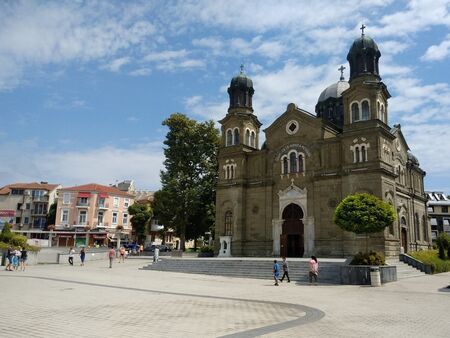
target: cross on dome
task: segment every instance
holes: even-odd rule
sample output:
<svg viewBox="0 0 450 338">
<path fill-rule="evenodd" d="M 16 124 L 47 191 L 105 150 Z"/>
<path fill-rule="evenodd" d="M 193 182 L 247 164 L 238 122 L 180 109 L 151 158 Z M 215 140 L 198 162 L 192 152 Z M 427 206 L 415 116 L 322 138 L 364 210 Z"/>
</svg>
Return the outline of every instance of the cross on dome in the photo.
<svg viewBox="0 0 450 338">
<path fill-rule="evenodd" d="M 362 23 L 360 30 L 362 31 L 361 35 L 364 36 L 364 29 L 367 27 L 363 24 Z"/>
<path fill-rule="evenodd" d="M 341 72 L 340 81 L 343 81 L 344 79 L 343 73 L 344 69 L 346 69 L 346 67 L 345 67 L 342 65 L 341 64 L 340 68 L 337 69 Z"/>
</svg>

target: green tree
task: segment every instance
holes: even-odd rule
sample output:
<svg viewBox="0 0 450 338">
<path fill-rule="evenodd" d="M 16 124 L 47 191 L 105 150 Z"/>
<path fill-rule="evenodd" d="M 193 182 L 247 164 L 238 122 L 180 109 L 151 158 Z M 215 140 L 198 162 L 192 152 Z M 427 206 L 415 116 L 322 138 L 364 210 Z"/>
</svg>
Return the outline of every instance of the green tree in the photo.
<svg viewBox="0 0 450 338">
<path fill-rule="evenodd" d="M 169 131 L 166 136 L 164 153 L 165 157 L 164 165 L 166 170 L 161 171 L 161 177 L 162 189 L 155 194 L 154 211 L 162 224 L 173 229 L 180 238 L 181 249 L 184 250 L 186 239 L 194 239 L 214 226 L 215 185 L 217 177 L 217 151 L 219 143 L 219 134 L 212 121 L 200 122 L 190 119 L 181 113 L 174 113 L 162 123 L 168 127 Z"/>
<path fill-rule="evenodd" d="M 47 228 L 49 225 L 53 225 L 55 224 L 57 209 L 57 202 L 54 202 L 50 207 L 48 212 L 47 215 Z"/>
<path fill-rule="evenodd" d="M 14 236 L 14 235 L 11 230 L 11 226 L 9 223 L 5 223 L 3 228 L 0 234 L 0 242 L 2 242 L 9 243 L 12 239 Z"/>
<path fill-rule="evenodd" d="M 334 216 L 334 221 L 338 226 L 344 230 L 358 234 L 368 234 L 382 231 L 387 227 L 393 224 L 396 219 L 396 215 L 392 206 L 373 195 L 362 193 L 347 196 L 336 208 Z M 366 252 L 368 251 L 367 244 L 367 235 L 366 238 Z"/>
<path fill-rule="evenodd" d="M 131 223 L 132 227 L 137 237 L 138 243 L 144 243 L 146 236 L 148 232 L 148 225 L 151 218 L 153 214 L 152 210 L 148 204 L 135 203 L 128 207 L 128 211 L 131 216 L 132 214 Z"/>
<path fill-rule="evenodd" d="M 448 255 L 449 259 L 450 257 L 450 236 L 446 233 L 442 232 L 444 233 L 440 233 L 436 240 L 436 243 L 438 247 L 438 255 L 440 259 L 445 260 L 446 258 L 445 251 L 446 249 L 449 250 Z"/>
</svg>

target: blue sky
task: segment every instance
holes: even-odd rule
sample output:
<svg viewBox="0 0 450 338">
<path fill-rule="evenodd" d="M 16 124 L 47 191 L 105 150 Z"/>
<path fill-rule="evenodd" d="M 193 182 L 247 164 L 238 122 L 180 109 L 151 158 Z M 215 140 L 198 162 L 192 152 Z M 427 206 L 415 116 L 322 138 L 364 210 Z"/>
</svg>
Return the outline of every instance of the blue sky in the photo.
<svg viewBox="0 0 450 338">
<path fill-rule="evenodd" d="M 342 64 L 347 67 L 344 74 L 348 79 L 347 53 L 354 39 L 359 36 L 361 23 L 367 25 L 366 34 L 375 39 L 381 51 L 380 72 L 392 95 L 389 104 L 389 125 L 400 123 L 408 144 L 426 172 L 426 189 L 450 192 L 450 16 L 450 1 L 405 1 L 374 0 L 358 1 L 87 1 L 31 1 L 1 1 L 0 6 L 0 181 L 0 186 L 15 182 L 46 181 L 66 186 L 92 182 L 106 184 L 125 179 L 134 179 L 138 188 L 155 190 L 160 187 L 159 174 L 163 160 L 162 145 L 166 132 L 160 123 L 173 112 L 182 112 L 198 120 L 212 119 L 216 121 L 225 116 L 228 105 L 227 87 L 231 78 L 238 73 L 240 64 L 245 64 L 245 71 L 253 80 L 255 89 L 254 102 L 255 113 L 266 128 L 292 102 L 312 113 L 321 91 L 339 78 L 338 67 Z"/>
</svg>

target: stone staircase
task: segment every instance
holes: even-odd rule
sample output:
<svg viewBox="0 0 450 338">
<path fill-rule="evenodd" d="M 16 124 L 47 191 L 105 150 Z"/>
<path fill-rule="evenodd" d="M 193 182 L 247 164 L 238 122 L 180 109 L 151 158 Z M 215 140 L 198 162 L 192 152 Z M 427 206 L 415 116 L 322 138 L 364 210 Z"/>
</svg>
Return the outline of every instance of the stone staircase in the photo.
<svg viewBox="0 0 450 338">
<path fill-rule="evenodd" d="M 387 259 L 386 262 L 387 264 L 392 266 L 396 266 L 397 272 L 397 280 L 408 278 L 424 276 L 426 274 L 425 273 L 405 263 L 400 261 L 397 259 Z"/>
<path fill-rule="evenodd" d="M 273 258 L 209 258 L 185 258 L 161 257 L 157 263 L 152 263 L 144 267 L 143 270 L 169 271 L 174 272 L 224 276 L 245 278 L 264 279 L 272 279 L 272 272 Z M 340 284 L 340 268 L 344 263 L 344 259 L 335 259 L 319 260 L 319 283 Z M 308 265 L 309 259 L 303 258 L 293 258 L 288 260 L 289 266 L 289 274 L 292 282 L 308 283 Z M 281 260 L 277 259 L 281 267 Z"/>
</svg>

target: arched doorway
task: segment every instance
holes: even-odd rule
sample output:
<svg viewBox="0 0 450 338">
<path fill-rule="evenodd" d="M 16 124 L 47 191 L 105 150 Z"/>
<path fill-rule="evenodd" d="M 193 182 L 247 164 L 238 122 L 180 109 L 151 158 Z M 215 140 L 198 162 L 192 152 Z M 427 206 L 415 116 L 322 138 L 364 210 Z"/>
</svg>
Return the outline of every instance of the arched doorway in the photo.
<svg viewBox="0 0 450 338">
<path fill-rule="evenodd" d="M 293 203 L 291 203 L 283 209 L 282 217 L 283 221 L 282 228 L 282 233 L 280 237 L 280 252 L 281 256 L 292 257 L 302 257 L 304 253 L 304 226 L 302 221 L 303 217 L 303 212 L 300 206 Z"/>
<path fill-rule="evenodd" d="M 402 217 L 401 220 L 401 246 L 403 247 L 404 251 L 404 253 L 408 253 L 407 238 L 406 221 L 404 217 Z"/>
</svg>

